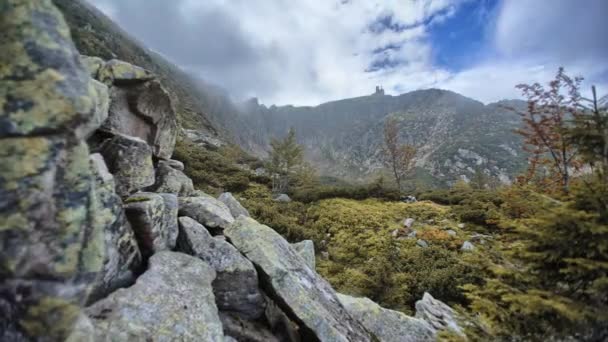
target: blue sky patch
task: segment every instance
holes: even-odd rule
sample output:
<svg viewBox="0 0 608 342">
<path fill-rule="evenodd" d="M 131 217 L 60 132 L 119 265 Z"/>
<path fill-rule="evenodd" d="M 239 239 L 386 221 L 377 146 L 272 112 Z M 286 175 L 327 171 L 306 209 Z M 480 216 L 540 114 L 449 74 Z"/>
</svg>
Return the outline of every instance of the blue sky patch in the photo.
<svg viewBox="0 0 608 342">
<path fill-rule="evenodd" d="M 492 47 L 487 40 L 486 35 L 491 27 L 499 0 L 474 0 L 465 3 L 458 7 L 453 15 L 442 21 L 430 23 L 428 27 L 429 38 L 433 49 L 434 64 L 438 66 L 455 72 L 460 71 L 472 65 L 491 52 Z"/>
</svg>

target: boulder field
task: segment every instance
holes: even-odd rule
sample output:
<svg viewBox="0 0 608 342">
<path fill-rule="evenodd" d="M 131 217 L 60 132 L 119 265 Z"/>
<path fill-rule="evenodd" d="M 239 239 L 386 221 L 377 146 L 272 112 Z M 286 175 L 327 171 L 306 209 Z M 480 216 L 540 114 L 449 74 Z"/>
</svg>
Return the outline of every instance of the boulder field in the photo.
<svg viewBox="0 0 608 342">
<path fill-rule="evenodd" d="M 311 241 L 290 244 L 271 228 L 249 218 L 249 212 L 228 192 L 216 198 L 195 190 L 180 161 L 171 160 L 179 126 L 171 98 L 158 79 L 149 71 L 122 61 L 83 56 L 76 51 L 63 17 L 50 0 L 1 0 L 0 5 L 0 151 L 0 341 L 423 341 L 432 341 L 440 329 L 460 330 L 451 309 L 428 294 L 419 304 L 416 318 L 382 308 L 370 300 L 338 294 L 315 270 L 314 246 Z"/>
</svg>

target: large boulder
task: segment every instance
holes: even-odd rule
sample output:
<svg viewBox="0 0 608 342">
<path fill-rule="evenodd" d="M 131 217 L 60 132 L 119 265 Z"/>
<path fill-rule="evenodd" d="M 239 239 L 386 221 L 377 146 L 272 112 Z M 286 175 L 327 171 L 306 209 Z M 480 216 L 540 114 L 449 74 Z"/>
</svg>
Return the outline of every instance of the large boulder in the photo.
<svg viewBox="0 0 608 342">
<path fill-rule="evenodd" d="M 338 298 L 351 315 L 360 321 L 366 328 L 377 336 L 382 342 L 414 342 L 435 341 L 435 330 L 424 320 L 408 316 L 400 312 L 382 308 L 379 305 L 367 298 L 357 298 L 342 294 L 338 294 Z"/>
<path fill-rule="evenodd" d="M 226 192 L 221 194 L 218 198 L 218 200 L 224 203 L 229 209 L 231 214 L 234 218 L 238 218 L 241 215 L 248 217 L 250 217 L 248 210 L 242 206 L 240 202 L 229 192 Z"/>
<path fill-rule="evenodd" d="M 454 310 L 444 303 L 432 297 L 432 295 L 425 292 L 422 299 L 416 302 L 415 306 L 416 308 L 416 318 L 417 318 L 427 321 L 435 331 L 445 330 L 449 330 L 462 335 L 463 333 L 462 329 L 459 325 Z"/>
<path fill-rule="evenodd" d="M 156 169 L 156 182 L 151 188 L 154 192 L 169 193 L 176 194 L 183 197 L 191 196 L 194 191 L 193 181 L 180 170 L 173 167 L 169 161 L 160 160 Z"/>
<path fill-rule="evenodd" d="M 151 146 L 154 154 L 158 158 L 167 159 L 171 157 L 175 146 L 178 130 L 177 117 L 169 95 L 159 82 L 148 71 L 128 63 L 116 60 L 111 60 L 97 69 L 97 78 L 102 82 L 110 86 L 110 93 L 111 101 L 108 120 L 104 123 L 102 130 L 110 133 L 121 134 L 137 137 L 145 141 Z M 95 71 L 98 61 L 87 59 L 87 64 Z"/>
<path fill-rule="evenodd" d="M 316 262 L 315 257 L 314 242 L 311 240 L 304 240 L 297 243 L 291 244 L 295 251 L 304 259 L 306 263 L 312 270 L 316 270 Z"/>
<path fill-rule="evenodd" d="M 204 195 L 205 196 L 191 197 L 179 197 L 179 216 L 186 216 L 194 219 L 198 222 L 209 228 L 215 228 L 226 229 L 235 221 L 229 209 L 225 204 L 210 196 Z"/>
<path fill-rule="evenodd" d="M 105 296 L 118 288 L 128 286 L 132 284 L 141 264 L 141 256 L 137 242 L 130 224 L 126 218 L 123 208 L 123 204 L 120 198 L 114 191 L 115 184 L 113 177 L 107 169 L 102 156 L 94 153 L 90 158 L 91 166 L 95 176 L 95 188 L 96 198 L 91 209 L 96 224 L 105 228 L 105 254 L 102 272 L 93 285 L 93 289 L 88 301 L 93 302 Z"/>
<path fill-rule="evenodd" d="M 80 62 L 78 54 L 70 38 L 70 32 L 60 12 L 52 5 L 50 0 L 30 1 L 4 0 L 0 5 L 0 31 L 2 35 L 0 50 L 0 109 L 0 137 L 13 137 L 33 135 L 74 134 L 78 137 L 86 136 L 94 127 L 88 123 L 96 119 L 94 114 L 100 102 L 107 103 L 107 90 L 103 87 L 97 87 Z"/>
<path fill-rule="evenodd" d="M 212 237 L 206 228 L 194 220 L 188 217 L 179 217 L 180 232 L 178 243 L 179 250 L 198 257 L 216 269 L 217 276 L 213 283 L 216 302 L 220 310 L 233 312 L 246 319 L 257 319 L 263 315 L 265 307 L 263 296 L 258 287 L 258 275 L 252 263 L 240 254 L 236 248 L 224 240 Z"/>
<path fill-rule="evenodd" d="M 333 288 L 320 276 L 309 268 L 304 260 L 295 251 L 284 238 L 270 228 L 261 224 L 250 218 L 240 216 L 224 233 L 231 242 L 250 260 L 254 263 L 259 273 L 262 286 L 300 326 L 303 340 L 340 341 L 371 341 L 374 337 L 364 327 L 347 312 L 339 301 Z"/>
<path fill-rule="evenodd" d="M 215 275 L 215 270 L 199 259 L 179 253 L 165 251 L 153 255 L 149 260 L 149 269 L 139 277 L 134 285 L 125 289 L 120 289 L 89 307 L 86 311 L 94 326 L 96 340 L 105 341 L 223 341 L 224 336 L 211 285 Z"/>
<path fill-rule="evenodd" d="M 155 183 L 155 172 L 152 157 L 152 151 L 146 142 L 140 139 L 120 134 L 116 134 L 107 139 L 98 147 L 99 151 L 103 156 L 110 172 L 114 175 L 116 183 L 116 192 L 122 197 L 126 197 L 135 192 L 152 185 Z"/>
<path fill-rule="evenodd" d="M 178 216 L 177 197 L 173 194 L 137 193 L 126 199 L 124 207 L 127 216 L 132 226 L 140 246 L 142 254 L 146 258 L 158 252 L 166 250 L 171 250 L 175 247 L 178 234 Z"/>
<path fill-rule="evenodd" d="M 80 306 L 85 302 L 93 284 L 103 269 L 105 257 L 105 227 L 103 222 L 95 219 L 91 209 L 103 205 L 96 200 L 95 179 L 89 163 L 89 148 L 82 140 L 95 128 L 100 103 L 107 102 L 106 88 L 96 86 L 80 63 L 77 51 L 70 39 L 70 32 L 61 14 L 49 0 L 5 0 L 0 3 L 0 102 L 0 213 L 0 341 L 14 341 L 25 340 L 52 341 L 65 339 L 80 313 Z"/>
<path fill-rule="evenodd" d="M 145 69 L 120 60 L 113 59 L 99 66 L 97 70 L 97 79 L 109 85 L 124 85 L 141 83 L 152 80 L 154 79 L 154 75 Z"/>
</svg>

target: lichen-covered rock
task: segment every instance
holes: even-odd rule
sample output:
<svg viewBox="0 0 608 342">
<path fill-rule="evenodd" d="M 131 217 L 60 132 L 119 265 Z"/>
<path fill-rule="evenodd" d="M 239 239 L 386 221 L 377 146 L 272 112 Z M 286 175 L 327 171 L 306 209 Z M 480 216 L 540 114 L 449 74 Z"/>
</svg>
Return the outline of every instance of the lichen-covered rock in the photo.
<svg viewBox="0 0 608 342">
<path fill-rule="evenodd" d="M 179 250 L 202 259 L 215 269 L 217 276 L 213 283 L 214 292 L 218 308 L 223 311 L 229 311 L 247 319 L 257 319 L 263 315 L 265 307 L 264 299 L 258 287 L 258 278 L 257 273 L 252 263 L 240 254 L 236 248 L 227 242 L 212 237 L 205 227 L 189 217 L 179 217 L 180 231 L 178 245 Z"/>
<path fill-rule="evenodd" d="M 366 328 L 377 336 L 382 342 L 414 342 L 435 341 L 435 332 L 427 322 L 423 320 L 408 316 L 400 312 L 382 308 L 379 305 L 367 298 L 357 298 L 342 294 L 338 294 L 338 298 L 351 315 L 360 321 Z"/>
<path fill-rule="evenodd" d="M 206 195 L 205 196 L 195 197 L 179 197 L 179 216 L 186 216 L 194 219 L 208 228 L 220 228 L 225 229 L 234 222 L 234 218 L 230 213 L 229 209 L 225 204 L 210 196 Z"/>
<path fill-rule="evenodd" d="M 193 181 L 181 171 L 170 166 L 168 162 L 160 160 L 156 169 L 156 181 L 151 189 L 156 192 L 177 194 L 183 197 L 191 196 L 194 191 Z"/>
<path fill-rule="evenodd" d="M 211 285 L 216 272 L 200 259 L 179 253 L 165 251 L 153 255 L 149 260 L 150 268 L 139 277 L 134 285 L 125 289 L 120 289 L 89 307 L 85 310 L 94 326 L 96 340 L 103 341 L 224 341 L 224 336 Z"/>
<path fill-rule="evenodd" d="M 0 5 L 0 31 L 2 35 L 0 50 L 0 123 L 0 137 L 34 135 L 62 134 L 69 132 L 85 135 L 89 133 L 84 128 L 98 105 L 99 95 L 99 89 L 94 86 L 92 80 L 79 62 L 79 55 L 70 39 L 70 32 L 61 14 L 52 4 L 50 0 L 36 1 L 14 0 L 4 0 Z"/>
<path fill-rule="evenodd" d="M 250 217 L 249 213 L 233 195 L 229 191 L 221 194 L 218 198 L 218 200 L 224 203 L 229 208 L 230 212 L 234 218 L 238 218 L 241 215 L 248 217 Z"/>
<path fill-rule="evenodd" d="M 80 60 L 83 65 L 89 73 L 90 75 L 93 79 L 98 79 L 98 73 L 101 68 L 105 65 L 105 61 L 102 59 L 98 57 L 81 55 Z"/>
<path fill-rule="evenodd" d="M 303 258 L 306 263 L 312 270 L 316 270 L 316 262 L 315 257 L 314 242 L 311 240 L 304 240 L 297 243 L 291 244 L 291 245 L 299 255 Z"/>
<path fill-rule="evenodd" d="M 175 246 L 178 233 L 178 218 L 177 197 L 173 194 L 140 193 L 136 193 L 125 200 L 124 206 L 127 217 L 133 228 L 144 258 L 146 258 L 158 252 L 166 250 L 172 250 Z"/>
<path fill-rule="evenodd" d="M 103 267 L 105 258 L 104 226 L 93 218 L 90 209 L 96 202 L 94 177 L 89 164 L 89 149 L 82 139 L 95 129 L 96 111 L 107 97 L 103 87 L 96 87 L 79 61 L 78 54 L 70 39 L 70 34 L 61 14 L 49 0 L 5 0 L 0 2 L 0 131 L 0 245 L 0 340 L 29 340 L 48 341 L 63 340 L 69 333 L 95 281 Z"/>
<path fill-rule="evenodd" d="M 104 259 L 102 271 L 94 283 L 88 302 L 93 302 L 105 296 L 118 288 L 131 285 L 135 279 L 134 275 L 138 272 L 141 265 L 141 255 L 133 232 L 123 210 L 123 204 L 120 198 L 114 191 L 115 184 L 113 177 L 108 171 L 102 156 L 98 153 L 90 156 L 91 167 L 95 176 L 95 201 L 92 202 L 90 210 L 95 224 L 100 227 L 106 227 L 103 231 L 105 235 L 105 251 L 98 251 Z"/>
<path fill-rule="evenodd" d="M 114 59 L 105 63 L 98 69 L 97 78 L 102 82 L 110 86 L 114 84 L 120 85 L 121 84 L 125 84 L 140 83 L 154 79 L 154 75 L 145 69 L 126 62 Z"/>
<path fill-rule="evenodd" d="M 122 134 L 139 138 L 143 140 L 152 147 L 153 152 L 156 157 L 169 160 L 173 152 L 177 135 L 177 117 L 169 95 L 157 80 L 125 85 L 115 85 L 110 88 L 111 101 L 108 120 L 103 125 L 102 130 L 108 132 Z"/>
<path fill-rule="evenodd" d="M 236 248 L 255 264 L 260 276 L 262 287 L 267 290 L 296 321 L 300 325 L 303 340 L 340 341 L 372 341 L 374 337 L 358 321 L 351 317 L 339 301 L 335 292 L 326 280 L 310 269 L 305 262 L 294 250 L 285 239 L 269 227 L 262 225 L 250 218 L 241 216 L 224 232 Z"/>
<path fill-rule="evenodd" d="M 125 197 L 139 190 L 154 184 L 155 180 L 155 172 L 152 159 L 152 153 L 151 149 L 146 142 L 140 139 L 118 134 L 104 141 L 99 148 L 99 152 L 102 154 L 110 172 L 114 175 L 116 186 L 116 191 L 121 197 Z"/>
<path fill-rule="evenodd" d="M 82 312 L 78 317 L 69 335 L 64 342 L 95 342 L 95 332 L 94 327 L 90 319 Z"/>
<path fill-rule="evenodd" d="M 445 330 L 449 330 L 462 335 L 463 333 L 457 321 L 455 311 L 444 303 L 434 298 L 428 293 L 425 292 L 422 299 L 416 302 L 415 306 L 416 308 L 416 313 L 415 317 L 424 320 L 429 323 L 432 328 L 436 331 Z"/>
</svg>

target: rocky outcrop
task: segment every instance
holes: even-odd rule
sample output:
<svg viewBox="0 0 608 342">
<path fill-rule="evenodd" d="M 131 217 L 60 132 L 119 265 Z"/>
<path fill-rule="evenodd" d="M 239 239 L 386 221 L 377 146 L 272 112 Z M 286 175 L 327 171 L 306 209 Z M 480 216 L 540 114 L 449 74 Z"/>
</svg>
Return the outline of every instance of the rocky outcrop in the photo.
<svg viewBox="0 0 608 342">
<path fill-rule="evenodd" d="M 231 214 L 234 218 L 238 218 L 241 215 L 248 217 L 250 217 L 249 213 L 233 195 L 229 191 L 221 194 L 218 198 L 218 200 L 224 203 L 229 209 Z"/>
<path fill-rule="evenodd" d="M 0 242 L 0 340 L 17 340 L 36 339 L 41 341 L 62 340 L 67 336 L 96 279 L 103 270 L 105 255 L 105 222 L 95 219 L 91 212 L 91 207 L 104 207 L 96 197 L 95 178 L 89 162 L 89 149 L 82 139 L 90 134 L 101 108 L 99 104 L 107 102 L 107 93 L 104 87 L 94 84 L 81 64 L 62 16 L 48 0 L 30 1 L 5 0 L 0 5 L 0 66 L 0 168 Z"/>
<path fill-rule="evenodd" d="M 132 226 L 140 246 L 143 256 L 147 258 L 157 252 L 167 250 L 171 250 L 175 247 L 178 234 L 178 216 L 177 197 L 173 194 L 137 193 L 128 198 L 125 202 L 125 207 L 126 214 Z"/>
<path fill-rule="evenodd" d="M 435 341 L 435 330 L 424 320 L 408 316 L 400 312 L 382 308 L 377 304 L 367 298 L 357 298 L 342 294 L 338 294 L 338 298 L 351 315 L 360 321 L 366 328 L 377 336 L 382 342 L 414 342 Z"/>
<path fill-rule="evenodd" d="M 191 196 L 194 191 L 193 181 L 183 173 L 183 164 L 176 161 L 170 161 L 160 160 L 156 169 L 156 183 L 149 189 L 152 191 L 162 193 L 169 193 L 176 194 L 180 196 Z M 181 171 L 179 168 L 181 165 Z"/>
<path fill-rule="evenodd" d="M 230 212 L 229 208 L 223 203 L 210 196 L 206 195 L 205 196 L 193 197 L 183 197 L 179 198 L 179 215 L 193 218 L 198 222 L 209 228 L 216 228 L 227 229 L 234 221 L 234 219 Z"/>
<path fill-rule="evenodd" d="M 114 191 L 115 185 L 113 177 L 108 170 L 101 155 L 94 154 L 90 156 L 91 166 L 95 176 L 95 188 L 97 201 L 93 202 L 93 206 L 90 210 L 98 226 L 105 227 L 104 233 L 105 237 L 105 254 L 102 272 L 93 284 L 92 292 L 88 300 L 90 302 L 98 300 L 118 288 L 128 286 L 132 284 L 141 264 L 141 256 L 139 248 L 130 224 L 126 218 L 123 208 L 123 204 L 120 198 Z"/>
<path fill-rule="evenodd" d="M 232 312 L 247 319 L 257 319 L 263 315 L 265 308 L 264 299 L 258 285 L 258 275 L 252 263 L 240 254 L 236 248 L 224 240 L 212 237 L 205 227 L 189 217 L 180 217 L 179 250 L 199 258 L 209 264 L 215 269 L 217 276 L 213 283 L 216 302 L 220 310 Z"/>
<path fill-rule="evenodd" d="M 50 0 L 6 0 L 0 3 L 0 29 L 3 34 L 0 49 L 0 174 L 0 341 L 244 341 L 376 341 L 376 337 L 366 327 L 380 334 L 393 330 L 380 328 L 344 308 L 331 286 L 314 271 L 314 247 L 311 240 L 292 245 L 271 229 L 256 222 L 230 193 L 221 195 L 221 201 L 192 188 L 192 182 L 183 174 L 184 164 L 170 159 L 175 138 L 176 122 L 169 98 L 154 76 L 146 70 L 121 61 L 79 56 L 71 43 L 69 31 Z M 424 304 L 420 314 L 440 322 L 436 307 Z"/>
<path fill-rule="evenodd" d="M 122 134 L 140 138 L 150 145 L 155 156 L 159 158 L 169 159 L 173 152 L 177 135 L 177 118 L 169 95 L 157 80 L 146 70 L 118 60 L 112 60 L 102 65 L 97 73 L 97 78 L 110 87 L 110 93 L 111 103 L 109 107 L 109 116 L 102 127 L 103 131 L 115 134 Z"/>
<path fill-rule="evenodd" d="M 435 331 L 445 330 L 449 330 L 462 335 L 463 333 L 458 323 L 454 310 L 444 303 L 434 298 L 428 293 L 424 293 L 423 298 L 416 302 L 416 318 L 422 319 L 428 322 Z"/>
<path fill-rule="evenodd" d="M 304 240 L 297 243 L 291 244 L 292 248 L 302 257 L 310 269 L 314 271 L 316 268 L 315 252 L 314 248 L 314 244 L 312 240 Z"/>
<path fill-rule="evenodd" d="M 225 234 L 236 247 L 250 260 L 255 264 L 260 274 L 263 288 L 272 293 L 272 297 L 300 324 L 304 339 L 317 339 L 323 341 L 372 341 L 372 335 L 356 320 L 350 316 L 339 302 L 335 292 L 327 282 L 308 267 L 304 261 L 277 232 L 266 226 L 260 224 L 252 219 L 241 216 L 229 228 L 225 230 Z"/>
<path fill-rule="evenodd" d="M 110 172 L 114 175 L 116 183 L 116 191 L 121 197 L 125 197 L 155 183 L 155 172 L 152 157 L 152 151 L 149 145 L 144 141 L 140 139 L 120 134 L 116 134 L 107 139 L 98 147 L 98 151 L 102 154 Z"/>
<path fill-rule="evenodd" d="M 215 271 L 200 259 L 179 253 L 165 251 L 154 255 L 149 259 L 150 268 L 139 277 L 134 285 L 126 289 L 120 289 L 85 310 L 91 319 L 94 327 L 95 339 L 101 341 L 173 341 L 177 340 L 188 341 L 223 341 L 224 336 L 211 284 L 215 276 Z"/>
</svg>

